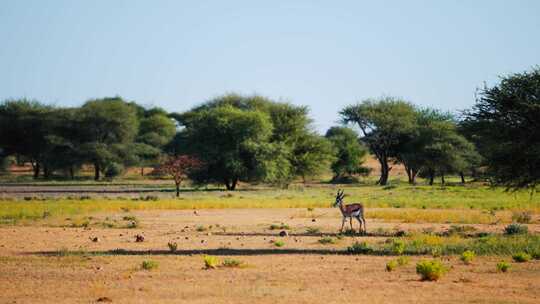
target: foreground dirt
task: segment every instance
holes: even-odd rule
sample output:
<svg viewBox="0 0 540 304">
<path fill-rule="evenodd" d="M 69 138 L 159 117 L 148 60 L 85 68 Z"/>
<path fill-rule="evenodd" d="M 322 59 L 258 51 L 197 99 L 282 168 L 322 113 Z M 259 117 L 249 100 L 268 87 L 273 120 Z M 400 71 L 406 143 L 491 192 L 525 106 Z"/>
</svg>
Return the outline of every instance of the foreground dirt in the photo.
<svg viewBox="0 0 540 304">
<path fill-rule="evenodd" d="M 171 211 L 162 212 L 156 211 L 133 213 L 139 219 L 142 227 L 133 229 L 95 228 L 66 228 L 35 226 L 27 227 L 12 226 L 0 228 L 0 303 L 93 303 L 99 300 L 118 303 L 397 303 L 538 303 L 540 298 L 540 262 L 512 264 L 512 271 L 505 274 L 495 272 L 495 266 L 502 258 L 477 258 L 473 265 L 465 266 L 455 256 L 444 261 L 452 270 L 439 282 L 420 282 L 414 268 L 415 262 L 426 257 L 411 257 L 410 264 L 389 273 L 385 271 L 385 264 L 394 257 L 337 254 L 336 250 L 341 250 L 354 241 L 378 242 L 385 240 L 384 236 L 350 237 L 328 246 L 318 243 L 320 236 L 306 235 L 306 227 L 318 227 L 323 234 L 333 234 L 341 224 L 336 210 L 317 210 L 323 217 L 313 217 L 302 209 L 260 209 L 254 210 L 230 209 L 224 210 Z M 246 267 L 204 270 L 203 254 L 215 255 L 221 259 L 232 258 L 245 262 Z M 379 228 L 416 230 L 427 229 L 442 230 L 449 225 L 419 224 L 401 224 L 370 221 L 367 228 L 372 232 Z M 278 237 L 279 230 L 269 230 L 269 225 L 283 223 L 292 226 L 288 237 Z M 143 260 L 157 261 L 160 267 L 150 271 L 140 269 Z M 167 247 L 167 242 L 177 242 L 178 251 L 172 254 Z M 120 218 L 126 214 L 110 215 L 97 215 L 97 218 Z M 492 231 L 503 228 L 491 225 L 476 228 Z M 61 255 L 73 251 L 85 251 L 84 255 Z M 286 244 L 279 249 L 272 241 L 281 240 Z M 134 242 L 137 234 L 145 236 L 144 242 Z M 91 241 L 97 236 L 98 242 Z"/>
</svg>

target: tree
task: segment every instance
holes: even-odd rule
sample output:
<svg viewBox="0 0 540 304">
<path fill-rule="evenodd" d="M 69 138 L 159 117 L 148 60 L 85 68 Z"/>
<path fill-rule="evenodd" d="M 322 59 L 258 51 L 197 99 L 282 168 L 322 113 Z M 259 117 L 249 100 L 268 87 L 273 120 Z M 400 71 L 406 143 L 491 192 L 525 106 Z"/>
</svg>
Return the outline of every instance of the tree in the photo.
<svg viewBox="0 0 540 304">
<path fill-rule="evenodd" d="M 529 71 L 510 75 L 502 77 L 500 83 L 492 87 L 486 87 L 481 90 L 475 106 L 464 115 L 464 125 L 472 135 L 473 140 L 477 145 L 488 166 L 487 172 L 491 178 L 494 184 L 504 185 L 509 189 L 517 189 L 526 188 L 535 189 L 540 180 L 540 66 Z"/>
<path fill-rule="evenodd" d="M 331 168 L 334 174 L 333 181 L 340 181 L 347 177 L 351 178 L 353 174 L 365 174 L 369 172 L 367 168 L 362 166 L 364 159 L 368 152 L 366 148 L 359 142 L 358 135 L 354 130 L 346 127 L 331 127 L 326 133 L 326 138 L 331 142 L 334 149 L 335 149 L 336 159 L 331 163 Z"/>
<path fill-rule="evenodd" d="M 339 112 L 343 123 L 352 123 L 357 124 L 363 135 L 362 140 L 369 148 L 371 152 L 375 155 L 381 166 L 381 175 L 378 184 L 383 185 L 387 184 L 389 173 L 392 168 L 389 165 L 389 161 L 397 156 L 397 151 L 398 147 L 408 140 L 415 128 L 416 112 L 413 105 L 400 99 L 392 97 L 387 97 L 379 99 L 368 99 L 355 105 L 348 106 Z"/>
<path fill-rule="evenodd" d="M 137 164 L 141 165 L 141 175 L 144 175 L 144 166 L 152 165 L 156 164 L 161 152 L 167 144 L 169 144 L 176 134 L 176 126 L 172 119 L 168 117 L 164 111 L 159 109 L 151 109 L 144 112 L 145 117 L 141 118 L 140 122 L 139 131 L 137 138 L 138 145 L 136 151 L 139 160 Z"/>
<path fill-rule="evenodd" d="M 200 182 L 216 182 L 223 183 L 228 190 L 234 190 L 238 182 L 262 179 L 264 174 L 260 169 L 256 157 L 258 150 L 264 147 L 263 143 L 267 143 L 272 131 L 272 125 L 267 114 L 257 111 L 246 111 L 226 105 L 193 112 L 188 115 L 184 116 L 183 123 L 185 127 L 186 148 L 192 155 L 196 155 L 204 164 L 203 168 L 190 176 Z"/>
<path fill-rule="evenodd" d="M 191 171 L 196 170 L 200 168 L 202 164 L 198 159 L 188 155 L 181 155 L 179 156 L 173 156 L 169 157 L 160 165 L 159 170 L 164 173 L 172 176 L 175 183 L 176 189 L 176 195 L 178 198 L 180 191 L 180 186 L 182 181 L 188 176 Z"/>
<path fill-rule="evenodd" d="M 101 171 L 105 168 L 108 163 L 114 160 L 115 155 L 111 145 L 118 144 L 127 144 L 133 142 L 138 130 L 138 122 L 135 108 L 127 103 L 119 97 L 91 100 L 87 102 L 81 107 L 79 114 L 81 122 L 85 127 L 83 136 L 82 147 L 85 155 L 85 159 L 93 164 L 95 170 L 94 179 L 99 180 Z"/>
</svg>

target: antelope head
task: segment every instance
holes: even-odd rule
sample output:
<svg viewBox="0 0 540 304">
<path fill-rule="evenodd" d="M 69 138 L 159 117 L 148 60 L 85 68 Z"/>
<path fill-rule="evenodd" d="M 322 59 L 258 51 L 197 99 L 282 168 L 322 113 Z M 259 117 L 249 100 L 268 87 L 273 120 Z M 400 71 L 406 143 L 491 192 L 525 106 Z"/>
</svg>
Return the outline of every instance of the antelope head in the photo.
<svg viewBox="0 0 540 304">
<path fill-rule="evenodd" d="M 338 190 L 335 200 L 334 204 L 332 205 L 335 207 L 341 204 L 342 203 L 343 203 L 344 194 L 344 190 Z"/>
</svg>

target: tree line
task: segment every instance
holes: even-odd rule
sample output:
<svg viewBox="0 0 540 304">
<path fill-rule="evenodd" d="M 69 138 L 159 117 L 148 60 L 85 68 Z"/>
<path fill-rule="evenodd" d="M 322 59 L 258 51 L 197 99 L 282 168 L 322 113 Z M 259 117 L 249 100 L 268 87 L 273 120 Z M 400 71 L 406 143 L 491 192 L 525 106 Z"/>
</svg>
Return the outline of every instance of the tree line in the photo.
<svg viewBox="0 0 540 304">
<path fill-rule="evenodd" d="M 84 164 L 93 166 L 95 179 L 116 177 L 129 167 L 148 167 L 164 168 L 180 178 L 182 172 L 194 182 L 201 184 L 215 183 L 224 185 L 228 190 L 234 190 L 240 182 L 267 183 L 286 188 L 295 179 L 305 179 L 332 170 L 334 182 L 347 182 L 370 171 L 362 163 L 369 153 L 375 156 L 380 165 L 379 185 L 386 185 L 393 166 L 399 164 L 404 166 L 410 184 L 415 184 L 418 177 L 426 178 L 431 185 L 438 176 L 444 184 L 446 176 L 458 174 L 465 183 L 465 175 L 483 179 L 512 188 L 535 188 L 539 180 L 540 152 L 540 69 L 534 67 L 533 71 L 504 76 L 497 85 L 479 90 L 476 104 L 472 108 L 457 115 L 430 108 L 422 108 L 400 98 L 388 97 L 364 100 L 345 107 L 338 113 L 342 124 L 329 129 L 324 136 L 315 132 L 307 107 L 272 100 L 266 97 L 229 94 L 212 99 L 183 113 L 170 113 L 160 108 L 146 108 L 118 97 L 89 100 L 80 107 L 66 108 L 50 106 L 26 99 L 6 100 L 0 104 L 0 157 L 3 163 L 13 157 L 20 163 L 31 163 L 35 177 L 51 178 L 54 174 L 74 177 Z M 181 172 L 170 169 L 175 163 L 185 170 Z"/>
</svg>

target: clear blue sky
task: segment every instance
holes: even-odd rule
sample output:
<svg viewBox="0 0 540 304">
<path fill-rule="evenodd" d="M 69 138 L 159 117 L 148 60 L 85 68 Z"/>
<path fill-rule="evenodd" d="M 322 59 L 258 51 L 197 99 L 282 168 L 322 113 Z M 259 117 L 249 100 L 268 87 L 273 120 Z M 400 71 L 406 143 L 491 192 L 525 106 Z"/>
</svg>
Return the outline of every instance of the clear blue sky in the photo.
<svg viewBox="0 0 540 304">
<path fill-rule="evenodd" d="M 100 1 L 0 0 L 0 99 L 26 97 L 57 105 L 79 105 L 89 98 L 119 95 L 142 104 L 160 106 L 170 111 L 183 111 L 210 98 L 227 92 L 254 93 L 309 106 L 318 131 L 324 131 L 336 122 L 338 111 L 344 106 L 366 98 L 386 95 L 399 96 L 420 105 L 428 105 L 446 110 L 464 109 L 473 105 L 475 88 L 496 82 L 499 75 L 527 70 L 540 63 L 540 1 L 305 1 L 136 1 L 104 0 Z"/>
</svg>

